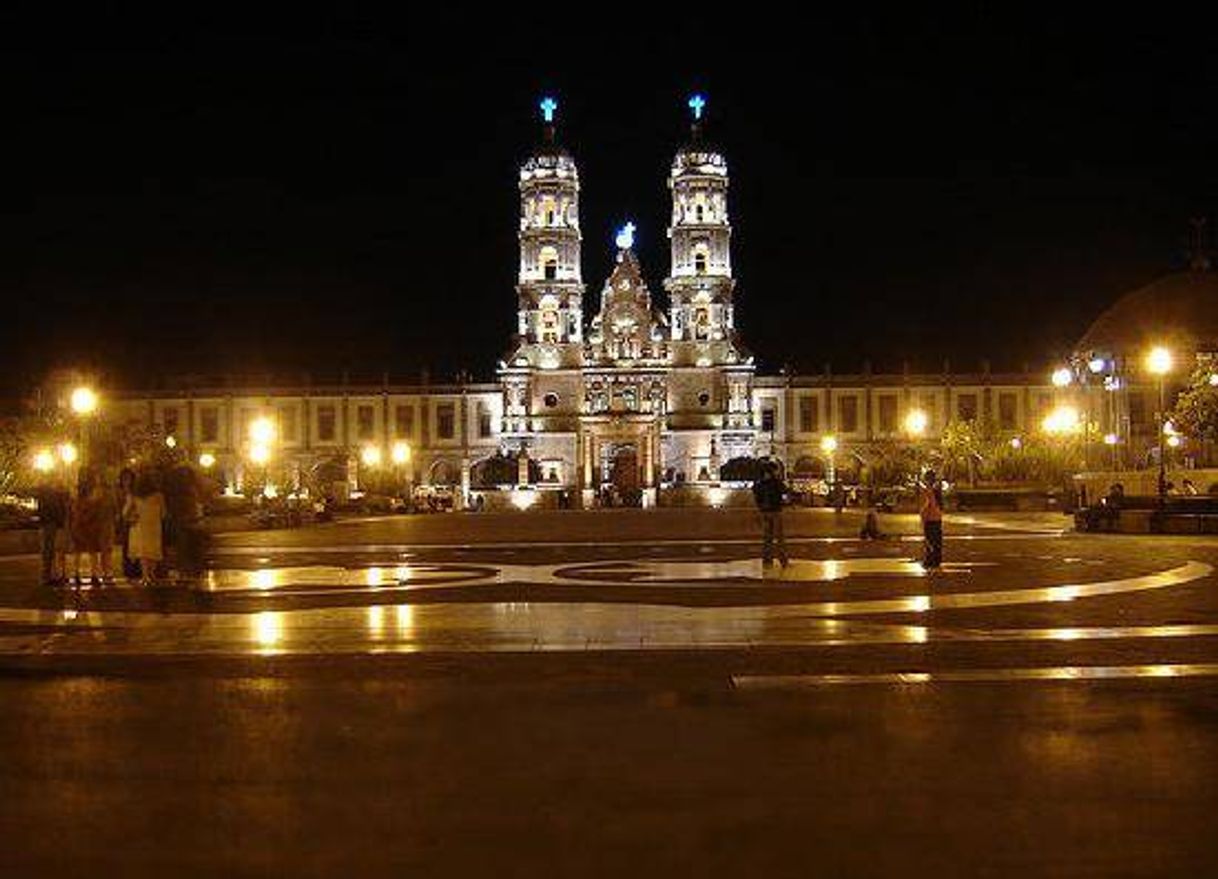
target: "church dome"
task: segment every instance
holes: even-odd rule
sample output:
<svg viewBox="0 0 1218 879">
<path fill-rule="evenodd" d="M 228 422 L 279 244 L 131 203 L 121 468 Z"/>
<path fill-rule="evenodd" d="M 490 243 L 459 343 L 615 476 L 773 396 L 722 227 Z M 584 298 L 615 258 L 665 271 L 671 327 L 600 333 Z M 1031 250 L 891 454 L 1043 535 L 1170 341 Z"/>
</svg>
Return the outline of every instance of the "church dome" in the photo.
<svg viewBox="0 0 1218 879">
<path fill-rule="evenodd" d="M 1075 349 L 1082 354 L 1099 353 L 1135 357 L 1153 344 L 1164 344 L 1181 352 L 1218 351 L 1218 273 L 1197 268 L 1168 275 L 1123 296 L 1097 318 L 1079 341 Z"/>
</svg>

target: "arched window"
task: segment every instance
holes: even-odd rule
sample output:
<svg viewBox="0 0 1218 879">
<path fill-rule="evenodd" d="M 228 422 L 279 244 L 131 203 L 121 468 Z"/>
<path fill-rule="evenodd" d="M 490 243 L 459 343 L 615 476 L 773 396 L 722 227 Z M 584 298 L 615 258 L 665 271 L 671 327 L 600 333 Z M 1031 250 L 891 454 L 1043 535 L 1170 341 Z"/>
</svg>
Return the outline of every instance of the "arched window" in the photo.
<svg viewBox="0 0 1218 879">
<path fill-rule="evenodd" d="M 543 224 L 548 227 L 556 225 L 557 217 L 557 206 L 553 197 L 547 197 L 542 200 L 541 206 L 542 212 Z"/>
<path fill-rule="evenodd" d="M 542 248 L 539 255 L 539 263 L 543 278 L 547 280 L 553 280 L 557 278 L 558 268 L 558 255 L 555 248 L 548 246 Z"/>
<path fill-rule="evenodd" d="M 700 242 L 694 246 L 693 254 L 694 270 L 697 275 L 706 274 L 708 270 L 709 256 L 708 247 L 704 242 Z"/>
</svg>

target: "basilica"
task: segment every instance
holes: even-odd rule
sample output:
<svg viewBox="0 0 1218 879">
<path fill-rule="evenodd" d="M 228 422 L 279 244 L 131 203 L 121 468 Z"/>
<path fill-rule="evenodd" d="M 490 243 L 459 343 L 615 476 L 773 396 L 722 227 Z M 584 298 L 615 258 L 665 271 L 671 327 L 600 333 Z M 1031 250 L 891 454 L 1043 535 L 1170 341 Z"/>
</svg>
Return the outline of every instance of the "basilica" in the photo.
<svg viewBox="0 0 1218 879">
<path fill-rule="evenodd" d="M 1116 464 L 1135 463 L 1155 438 L 1153 385 L 1138 375 L 1135 330 L 1149 336 L 1180 327 L 1218 340 L 1218 290 L 1207 264 L 1170 276 L 1154 288 L 1155 309 L 1126 307 L 1120 320 L 1106 312 L 1081 342 L 1065 382 L 1043 373 L 960 372 L 860 374 L 759 375 L 735 323 L 728 160 L 702 132 L 703 97 L 692 97 L 690 136 L 674 153 L 667 177 L 671 196 L 670 257 L 661 297 L 649 286 L 633 250 L 633 224 L 617 233 L 615 266 L 596 296 L 588 296 L 581 270 L 580 175 L 576 159 L 556 137 L 556 102 L 543 99 L 540 142 L 519 168 L 517 324 L 493 382 L 250 386 L 228 382 L 153 393 L 115 390 L 109 395 L 108 418 L 121 430 L 155 436 L 210 469 L 230 494 L 246 493 L 256 471 L 299 490 L 355 494 L 389 471 L 409 487 L 445 491 L 455 506 L 588 507 L 609 503 L 649 506 L 746 502 L 738 464 L 764 456 L 778 460 L 793 481 L 857 480 L 870 461 L 895 447 L 933 443 L 953 420 L 987 421 L 1017 444 L 1068 403 L 1087 443 L 1104 443 Z M 1163 316 L 1166 325 L 1139 329 L 1130 312 Z"/>
</svg>

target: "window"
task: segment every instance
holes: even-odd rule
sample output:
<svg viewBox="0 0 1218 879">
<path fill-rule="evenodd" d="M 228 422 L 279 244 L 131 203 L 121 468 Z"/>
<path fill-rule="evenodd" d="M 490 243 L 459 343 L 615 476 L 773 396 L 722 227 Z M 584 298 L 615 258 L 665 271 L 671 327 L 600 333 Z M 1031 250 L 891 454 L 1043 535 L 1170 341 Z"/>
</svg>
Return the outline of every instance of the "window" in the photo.
<svg viewBox="0 0 1218 879">
<path fill-rule="evenodd" d="M 767 403 L 763 405 L 761 412 L 761 430 L 764 432 L 774 433 L 776 424 L 776 410 L 773 403 Z"/>
<path fill-rule="evenodd" d="M 412 438 L 414 433 L 414 406 L 401 404 L 396 406 L 395 411 L 395 436 L 399 438 Z"/>
<path fill-rule="evenodd" d="M 219 441 L 219 413 L 217 408 L 213 406 L 201 407 L 200 414 L 200 440 L 204 443 L 215 443 Z"/>
<path fill-rule="evenodd" d="M 710 392 L 704 390 L 698 393 L 697 398 L 700 405 L 704 407 L 710 404 L 709 403 L 711 398 Z"/>
<path fill-rule="evenodd" d="M 543 277 L 547 280 L 553 280 L 557 278 L 558 256 L 556 249 L 551 246 L 546 246 L 541 249 L 539 259 Z"/>
<path fill-rule="evenodd" d="M 938 395 L 934 393 L 923 393 L 920 397 L 920 403 L 921 407 L 927 416 L 927 429 L 932 431 L 937 422 L 938 412 Z"/>
<path fill-rule="evenodd" d="M 844 433 L 855 433 L 858 429 L 858 398 L 854 396 L 846 396 L 839 399 L 839 430 Z"/>
<path fill-rule="evenodd" d="M 557 394 L 553 392 L 547 392 L 543 398 L 544 405 L 548 408 L 555 408 L 559 402 L 559 398 Z"/>
<path fill-rule="evenodd" d="M 1128 406 L 1130 422 L 1132 426 L 1145 426 L 1148 422 L 1146 400 L 1146 395 L 1139 393 L 1129 393 L 1128 398 Z"/>
<path fill-rule="evenodd" d="M 441 439 L 453 439 L 455 434 L 455 406 L 451 403 L 442 403 L 437 405 L 436 411 L 437 421 L 437 436 Z"/>
<path fill-rule="evenodd" d="M 1018 426 L 1018 402 L 1016 393 L 1005 392 L 999 394 L 998 416 L 999 428 L 1003 430 L 1015 430 Z"/>
<path fill-rule="evenodd" d="M 298 443 L 297 410 L 296 406 L 281 406 L 278 411 L 279 429 L 279 433 L 282 440 L 287 443 Z"/>
<path fill-rule="evenodd" d="M 967 394 L 959 394 L 957 397 L 957 416 L 960 420 L 969 421 L 973 421 L 977 419 L 978 415 L 978 406 L 977 395 L 969 393 Z"/>
<path fill-rule="evenodd" d="M 318 438 L 320 442 L 334 442 L 336 438 L 336 410 L 334 405 L 322 405 L 317 407 L 317 426 Z"/>
<path fill-rule="evenodd" d="M 897 421 L 898 399 L 893 395 L 881 395 L 878 400 L 878 409 L 879 431 L 886 434 L 894 434 L 897 430 Z"/>
<path fill-rule="evenodd" d="M 165 407 L 162 411 L 162 420 L 165 436 L 177 436 L 180 424 L 179 415 L 179 411 L 177 407 Z"/>
<path fill-rule="evenodd" d="M 630 387 L 626 387 L 621 393 L 621 399 L 626 410 L 635 412 L 638 408 L 638 398 L 637 389 Z"/>
<path fill-rule="evenodd" d="M 816 433 L 819 429 L 819 400 L 815 397 L 800 397 L 799 402 L 799 428 L 801 433 Z"/>
<path fill-rule="evenodd" d="M 370 440 L 374 438 L 375 434 L 375 408 L 371 405 L 359 405 L 357 408 L 357 436 L 359 440 Z"/>
<path fill-rule="evenodd" d="M 486 404 L 480 402 L 477 407 L 478 429 L 478 436 L 481 438 L 489 438 L 492 434 L 492 414 Z"/>
</svg>

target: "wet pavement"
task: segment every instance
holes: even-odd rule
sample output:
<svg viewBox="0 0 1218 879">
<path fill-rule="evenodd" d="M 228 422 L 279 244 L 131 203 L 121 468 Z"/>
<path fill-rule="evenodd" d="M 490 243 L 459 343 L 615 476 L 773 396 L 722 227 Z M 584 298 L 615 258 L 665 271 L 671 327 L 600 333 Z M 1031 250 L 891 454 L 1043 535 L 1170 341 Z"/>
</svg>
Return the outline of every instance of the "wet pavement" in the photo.
<svg viewBox="0 0 1218 879">
<path fill-rule="evenodd" d="M 913 517 L 884 517 L 888 541 L 858 542 L 856 518 L 809 510 L 789 516 L 793 564 L 785 571 L 760 568 L 753 518 L 739 512 L 617 512 L 602 514 L 408 517 L 294 531 L 229 534 L 215 541 L 209 575 L 190 587 L 46 590 L 33 583 L 36 559 L 0 557 L 0 688 L 8 710 L 0 732 L 0 836 L 25 842 L 0 848 L 2 875 L 77 875 L 85 869 L 127 875 L 263 875 L 275 868 L 290 875 L 515 874 L 591 875 L 774 872 L 784 875 L 1208 875 L 1218 869 L 1209 818 L 1218 797 L 1218 540 L 1072 535 L 1060 516 L 958 516 L 948 523 L 948 566 L 930 575 L 919 568 Z"/>
</svg>

